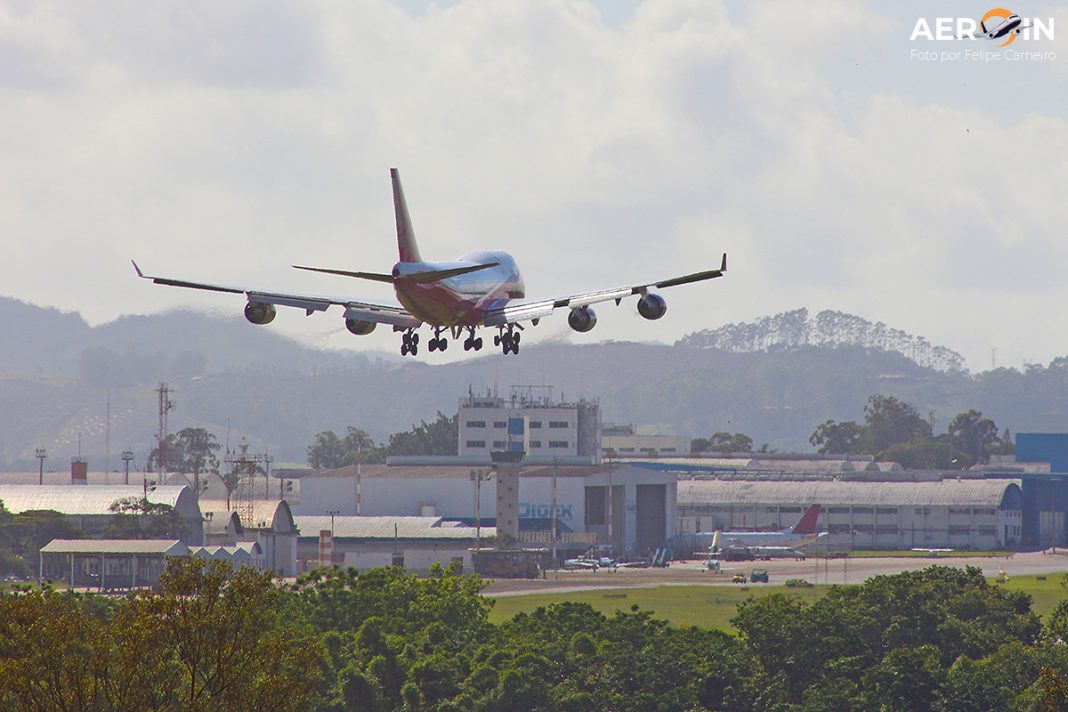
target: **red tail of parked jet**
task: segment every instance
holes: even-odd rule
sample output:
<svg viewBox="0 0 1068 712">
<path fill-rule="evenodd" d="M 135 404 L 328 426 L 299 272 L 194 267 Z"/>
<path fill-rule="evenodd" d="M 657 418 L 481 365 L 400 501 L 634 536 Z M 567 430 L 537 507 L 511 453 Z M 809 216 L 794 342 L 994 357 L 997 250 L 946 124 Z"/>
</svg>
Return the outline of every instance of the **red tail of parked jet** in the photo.
<svg viewBox="0 0 1068 712">
<path fill-rule="evenodd" d="M 820 504 L 815 504 L 809 507 L 798 521 L 791 531 L 792 534 L 803 536 L 817 534 L 817 522 L 820 510 Z"/>
</svg>

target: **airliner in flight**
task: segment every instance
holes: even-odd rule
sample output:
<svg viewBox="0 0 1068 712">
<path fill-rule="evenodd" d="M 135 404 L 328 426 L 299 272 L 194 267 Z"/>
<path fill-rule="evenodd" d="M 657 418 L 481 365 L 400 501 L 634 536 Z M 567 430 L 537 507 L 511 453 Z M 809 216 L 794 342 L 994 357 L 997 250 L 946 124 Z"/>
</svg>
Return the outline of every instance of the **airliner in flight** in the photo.
<svg viewBox="0 0 1068 712">
<path fill-rule="evenodd" d="M 345 327 L 355 335 L 368 335 L 381 323 L 402 334 L 401 355 L 417 355 L 419 348 L 419 328 L 425 324 L 434 332 L 428 343 L 429 351 L 445 351 L 449 343 L 444 333 L 456 339 L 465 334 L 464 349 L 478 351 L 483 347 L 483 339 L 477 335 L 478 328 L 497 328 L 493 343 L 505 353 L 519 354 L 523 322 L 534 325 L 557 309 L 569 309 L 568 322 L 573 331 L 588 332 L 596 325 L 597 317 L 591 305 L 612 300 L 618 305 L 626 296 L 640 295 L 636 307 L 641 316 L 652 321 L 665 315 L 668 304 L 653 290 L 721 277 L 727 269 L 726 253 L 719 268 L 648 283 L 545 299 L 527 299 L 524 283 L 513 256 L 501 251 L 480 251 L 468 253 L 451 262 L 424 262 L 418 248 L 397 169 L 390 169 L 400 258 L 388 274 L 294 265 L 298 269 L 388 283 L 394 286 L 399 305 L 347 298 L 300 294 L 203 283 L 144 274 L 135 261 L 133 265 L 138 276 L 157 284 L 245 295 L 247 302 L 243 312 L 250 323 L 261 325 L 270 323 L 276 316 L 276 306 L 303 308 L 308 316 L 337 304 L 344 308 Z"/>
</svg>

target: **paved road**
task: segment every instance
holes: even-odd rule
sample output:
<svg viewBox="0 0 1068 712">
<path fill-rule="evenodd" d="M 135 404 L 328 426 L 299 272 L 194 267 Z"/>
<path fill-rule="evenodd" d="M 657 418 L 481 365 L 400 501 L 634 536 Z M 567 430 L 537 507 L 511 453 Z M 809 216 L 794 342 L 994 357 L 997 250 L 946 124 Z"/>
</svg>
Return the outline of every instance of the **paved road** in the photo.
<svg viewBox="0 0 1068 712">
<path fill-rule="evenodd" d="M 508 596 L 532 593 L 557 593 L 604 588 L 631 588 L 670 585 L 730 585 L 730 576 L 739 571 L 747 574 L 754 568 L 768 569 L 771 583 L 781 583 L 790 578 L 803 578 L 814 584 L 857 584 L 873 576 L 925 568 L 933 564 L 958 567 L 973 566 L 981 568 L 986 576 L 996 576 L 1002 568 L 1009 576 L 1032 574 L 1059 575 L 1068 573 L 1068 550 L 1054 554 L 1042 552 L 1016 554 L 1010 558 L 998 557 L 954 557 L 941 554 L 931 558 L 889 558 L 809 559 L 805 561 L 779 560 L 764 562 L 738 562 L 725 564 L 720 575 L 707 572 L 700 561 L 674 562 L 668 569 L 619 569 L 615 571 L 569 571 L 547 572 L 545 579 L 529 580 L 495 580 L 483 593 L 490 596 Z"/>
</svg>

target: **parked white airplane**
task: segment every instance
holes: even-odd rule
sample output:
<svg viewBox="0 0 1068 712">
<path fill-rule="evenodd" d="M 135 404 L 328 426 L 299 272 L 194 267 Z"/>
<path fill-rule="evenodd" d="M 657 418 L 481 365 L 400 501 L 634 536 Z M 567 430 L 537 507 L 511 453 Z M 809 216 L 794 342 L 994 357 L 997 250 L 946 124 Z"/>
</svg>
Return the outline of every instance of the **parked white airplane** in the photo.
<svg viewBox="0 0 1068 712">
<path fill-rule="evenodd" d="M 355 335 L 369 335 L 381 322 L 402 333 L 401 355 L 417 355 L 419 347 L 418 329 L 424 324 L 432 328 L 434 337 L 428 341 L 429 351 L 446 350 L 449 341 L 441 334 L 450 333 L 455 340 L 465 333 L 464 350 L 481 350 L 484 341 L 475 334 L 479 327 L 497 327 L 494 343 L 506 354 L 519 352 L 523 321 L 534 325 L 560 307 L 569 309 L 568 323 L 575 331 L 588 332 L 598 322 L 592 304 L 609 301 L 621 302 L 626 296 L 641 295 L 636 306 L 640 315 L 653 321 L 666 314 L 666 301 L 652 290 L 722 277 L 727 265 L 725 253 L 719 268 L 654 282 L 547 299 L 525 300 L 525 286 L 514 259 L 506 252 L 486 251 L 468 253 L 451 262 L 425 263 L 420 256 L 397 169 L 391 169 L 399 258 L 389 274 L 293 265 L 302 269 L 393 284 L 399 305 L 348 298 L 308 295 L 211 284 L 147 275 L 133 262 L 137 275 L 158 284 L 246 295 L 247 301 L 244 312 L 247 320 L 255 324 L 268 324 L 275 318 L 277 305 L 304 308 L 309 315 L 338 304 L 344 308 L 345 327 Z"/>
<path fill-rule="evenodd" d="M 714 532 L 711 550 L 716 551 L 722 548 L 771 546 L 784 547 L 799 547 L 806 546 L 827 535 L 827 532 L 817 532 L 817 521 L 821 505 L 814 504 L 808 508 L 794 526 L 780 531 L 764 532 L 757 531 L 743 532 L 730 532 L 718 531 Z"/>
</svg>

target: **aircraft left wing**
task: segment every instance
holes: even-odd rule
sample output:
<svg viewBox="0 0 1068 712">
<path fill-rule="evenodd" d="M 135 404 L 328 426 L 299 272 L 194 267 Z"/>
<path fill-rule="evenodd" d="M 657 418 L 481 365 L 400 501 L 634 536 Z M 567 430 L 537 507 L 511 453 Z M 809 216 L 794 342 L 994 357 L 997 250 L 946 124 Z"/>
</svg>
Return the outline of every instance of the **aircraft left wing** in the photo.
<svg viewBox="0 0 1068 712">
<path fill-rule="evenodd" d="M 647 284 L 628 286 L 567 296 L 559 298 L 538 300 L 518 300 L 512 301 L 499 308 L 487 310 L 485 324 L 489 326 L 499 326 L 546 317 L 559 308 L 574 309 L 606 301 L 614 301 L 618 304 L 625 297 L 640 294 L 644 295 L 652 288 L 664 288 L 722 277 L 727 269 L 727 255 L 723 254 L 720 268 L 685 275 Z"/>
<path fill-rule="evenodd" d="M 156 284 L 235 294 L 244 294 L 249 301 L 264 304 L 301 308 L 305 310 L 307 315 L 327 310 L 331 305 L 338 305 L 345 308 L 345 318 L 387 324 L 402 328 L 417 327 L 423 323 L 400 305 L 359 300 L 350 298 L 259 290 L 233 286 L 195 282 L 172 278 L 148 275 L 144 274 L 135 261 L 131 260 L 137 275 Z"/>
</svg>

